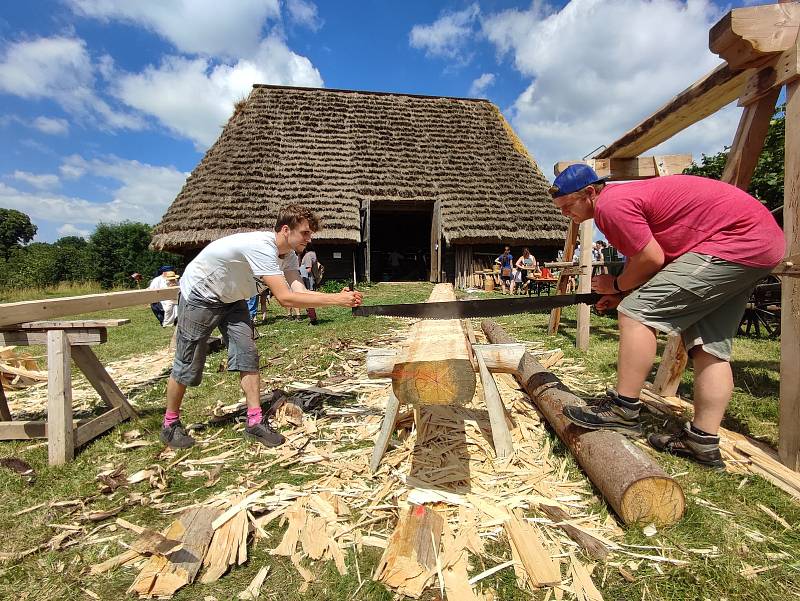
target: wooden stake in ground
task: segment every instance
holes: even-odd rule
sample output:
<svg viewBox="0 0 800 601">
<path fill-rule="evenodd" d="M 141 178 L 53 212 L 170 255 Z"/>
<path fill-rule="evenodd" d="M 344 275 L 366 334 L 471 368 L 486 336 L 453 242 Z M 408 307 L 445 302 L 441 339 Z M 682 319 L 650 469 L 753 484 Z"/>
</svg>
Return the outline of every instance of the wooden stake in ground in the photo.
<svg viewBox="0 0 800 601">
<path fill-rule="evenodd" d="M 439 514 L 423 505 L 413 505 L 403 512 L 375 571 L 374 578 L 395 590 L 398 594 L 419 598 L 437 570 L 436 556 L 438 552 L 444 521 Z"/>
<path fill-rule="evenodd" d="M 563 414 L 563 406 L 583 403 L 556 376 L 543 367 L 527 352 L 523 357 L 515 376 L 560 438 L 568 447 L 590 479 L 626 524 L 642 522 L 664 525 L 675 524 L 682 516 L 685 509 L 685 497 L 680 485 L 666 474 L 652 459 L 621 434 L 610 431 L 589 431 L 574 425 Z M 515 342 L 498 324 L 487 320 L 481 324 L 490 342 L 497 344 Z"/>
<path fill-rule="evenodd" d="M 476 386 L 475 376 L 471 360 L 471 352 L 459 320 L 423 320 L 412 326 L 407 345 L 399 354 L 392 373 L 393 389 L 396 397 L 402 403 L 417 404 L 454 404 L 467 402 L 473 397 Z M 456 298 L 451 284 L 437 284 L 427 302 L 451 301 Z"/>
</svg>

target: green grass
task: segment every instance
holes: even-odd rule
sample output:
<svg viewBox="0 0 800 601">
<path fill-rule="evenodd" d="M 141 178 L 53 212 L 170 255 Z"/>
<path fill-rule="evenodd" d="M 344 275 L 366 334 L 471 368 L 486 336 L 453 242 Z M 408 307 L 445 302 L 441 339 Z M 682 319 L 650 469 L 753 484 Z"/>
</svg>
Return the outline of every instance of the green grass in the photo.
<svg viewBox="0 0 800 601">
<path fill-rule="evenodd" d="M 645 561 L 633 572 L 637 582 L 627 583 L 613 566 L 597 565 L 594 577 L 606 600 L 719 600 L 783 601 L 800 594 L 800 506 L 783 493 L 756 476 L 743 477 L 707 471 L 681 459 L 659 455 L 661 466 L 681 482 L 688 498 L 686 518 L 649 539 L 637 528 L 628 528 L 623 542 L 633 545 L 654 545 L 675 550 L 674 556 L 691 560 L 689 567 L 662 566 L 662 574 Z M 129 474 L 157 462 L 158 445 L 123 452 L 114 446 L 125 432 L 136 428 L 155 441 L 162 416 L 165 386 L 163 380 L 144 391 L 135 399 L 142 409 L 140 419 L 121 424 L 80 451 L 72 464 L 49 468 L 45 447 L 31 447 L 30 442 L 5 442 L 0 445 L 0 455 L 23 457 L 37 471 L 37 481 L 29 486 L 8 470 L 0 469 L 0 551 L 25 550 L 50 539 L 55 532 L 48 524 L 73 523 L 77 516 L 64 509 L 43 509 L 14 518 L 12 513 L 41 502 L 86 497 L 98 491 L 95 476 L 107 462 L 124 464 Z M 262 376 L 269 387 L 283 386 L 312 372 L 341 364 L 339 356 L 352 344 L 363 344 L 387 331 L 394 322 L 374 318 L 353 319 L 345 308 L 320 310 L 321 324 L 315 327 L 283 318 L 283 311 L 273 305 L 266 324 L 259 326 Z M 270 539 L 249 547 L 250 559 L 211 586 L 188 586 L 174 597 L 179 600 L 200 599 L 210 594 L 220 600 L 236 598 L 264 563 L 273 566 L 261 594 L 264 599 L 349 599 L 358 589 L 356 599 L 389 601 L 394 595 L 369 579 L 380 554 L 373 548 L 358 555 L 358 565 L 365 584 L 359 589 L 353 552 L 347 557 L 351 575 L 340 577 L 330 565 L 316 564 L 320 578 L 303 597 L 296 592 L 301 583 L 295 568 L 285 559 L 269 556 L 267 550 L 277 544 L 283 529 L 273 522 Z M 84 599 L 83 586 L 106 599 L 123 598 L 135 572 L 121 568 L 103 576 L 87 576 L 85 567 L 120 551 L 113 545 L 101 556 L 103 544 L 41 552 L 15 562 L 0 563 L 0 599 Z M 737 339 L 734 349 L 735 392 L 727 425 L 775 443 L 777 415 L 779 343 L 762 339 Z M 567 308 L 559 335 L 546 337 L 546 315 L 521 315 L 498 319 L 510 334 L 520 340 L 539 340 L 586 364 L 587 373 L 613 384 L 616 358 L 616 322 L 614 318 L 593 316 L 590 350 L 584 354 L 574 350 L 575 312 Z M 167 345 L 171 331 L 160 328 L 147 307 L 135 307 L 91 316 L 131 318 L 131 324 L 110 330 L 109 343 L 95 348 L 105 361 L 128 357 Z M 232 403 L 241 397 L 236 375 L 216 371 L 225 354 L 211 354 L 202 386 L 189 390 L 184 406 L 184 422 L 205 421 L 216 402 Z M 221 480 L 211 489 L 203 488 L 203 480 L 172 476 L 165 500 L 184 504 L 191 500 L 201 500 L 234 483 L 254 459 L 245 453 L 226 463 Z M 424 301 L 432 288 L 428 284 L 362 286 L 369 303 Z M 545 592 L 528 593 L 516 589 L 512 571 L 505 570 L 483 581 L 504 600 L 544 599 Z M 127 506 L 119 516 L 156 529 L 164 527 L 173 519 L 148 506 Z M 271 484 L 302 481 L 314 477 L 313 469 L 305 477 L 276 466 L 259 474 Z M 91 500 L 86 509 L 106 509 L 119 506 L 126 492 L 111 498 L 100 496 Z M 777 566 L 749 581 L 739 574 L 745 563 L 756 567 Z M 756 507 L 760 502 L 786 519 L 794 527 L 788 531 Z M 717 547 L 719 556 L 709 559 L 687 550 Z M 240 439 L 233 428 L 222 426 L 217 440 Z M 698 502 L 698 498 L 735 514 L 723 516 Z M 692 372 L 685 372 L 681 393 L 690 394 Z M 472 574 L 492 566 L 473 558 Z M 554 438 L 554 453 L 569 457 L 568 451 Z M 147 484 L 137 484 L 130 490 L 146 492 Z M 608 509 L 598 500 L 596 510 L 604 513 Z M 570 460 L 570 471 L 578 475 L 578 467 Z M 635 561 L 617 556 L 611 561 Z M 650 427 L 662 425 L 651 420 Z"/>
</svg>

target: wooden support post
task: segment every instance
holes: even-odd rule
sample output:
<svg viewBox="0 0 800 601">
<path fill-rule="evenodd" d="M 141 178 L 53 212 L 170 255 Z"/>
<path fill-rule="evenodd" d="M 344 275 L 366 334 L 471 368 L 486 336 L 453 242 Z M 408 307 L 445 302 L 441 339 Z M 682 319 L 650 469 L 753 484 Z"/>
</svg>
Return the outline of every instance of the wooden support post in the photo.
<svg viewBox="0 0 800 601">
<path fill-rule="evenodd" d="M 387 400 L 386 409 L 370 462 L 370 469 L 373 474 L 377 471 L 381 460 L 385 453 L 389 445 L 392 433 L 394 430 L 400 406 L 400 402 L 390 389 Z"/>
<path fill-rule="evenodd" d="M 71 366 L 70 348 L 66 333 L 62 330 L 50 330 L 47 335 L 48 339 L 47 351 L 48 358 L 48 453 L 50 465 L 64 464 L 74 458 L 74 433 L 72 417 L 72 407 Z"/>
<path fill-rule="evenodd" d="M 589 219 L 580 224 L 580 237 L 581 243 L 580 264 L 582 271 L 579 277 L 578 288 L 578 293 L 591 293 L 592 262 L 592 249 L 593 219 Z M 590 324 L 590 306 L 581 302 L 577 307 L 576 347 L 582 351 L 587 351 L 589 346 Z"/>
<path fill-rule="evenodd" d="M 685 496 L 678 482 L 668 476 L 649 456 L 619 433 L 606 430 L 589 431 L 572 424 L 563 414 L 563 406 L 583 403 L 556 376 L 542 367 L 529 353 L 525 353 L 515 376 L 559 437 L 570 450 L 591 481 L 626 524 L 636 523 L 675 524 L 681 517 L 685 509 Z M 510 343 L 514 340 L 496 323 L 488 320 L 482 323 L 483 330 L 492 343 Z"/>
<path fill-rule="evenodd" d="M 441 266 L 442 262 L 441 257 L 443 249 L 441 247 L 441 204 L 439 200 L 436 200 L 433 206 L 431 228 L 431 242 L 430 246 L 431 250 L 430 273 L 429 281 L 435 283 L 440 282 Z"/>
<path fill-rule="evenodd" d="M 510 457 L 513 453 L 513 443 L 506 419 L 505 409 L 495 381 L 488 368 L 480 348 L 473 347 L 478 366 L 483 392 L 483 396 L 488 412 L 496 456 L 501 459 Z"/>
<path fill-rule="evenodd" d="M 570 221 L 563 251 L 563 261 L 569 261 L 572 259 L 578 234 L 578 226 L 574 222 Z M 548 335 L 555 335 L 558 331 L 561 313 L 561 307 L 551 310 L 548 328 Z M 556 287 L 556 294 L 565 294 L 569 281 L 569 277 L 562 272 L 559 277 Z"/>
<path fill-rule="evenodd" d="M 680 334 L 670 334 L 668 338 L 659 367 L 653 382 L 653 392 L 662 396 L 675 396 L 683 373 L 686 367 L 688 360 L 688 356 Z"/>
<path fill-rule="evenodd" d="M 364 199 L 362 203 L 364 214 L 364 221 L 362 235 L 362 240 L 365 246 L 365 279 L 368 283 L 372 281 L 371 264 L 371 201 L 368 199 Z"/>
<path fill-rule="evenodd" d="M 800 363 L 800 278 L 783 278 L 782 283 L 780 397 L 779 420 L 779 440 L 778 449 L 781 462 L 793 470 L 800 471 L 800 371 L 797 367 Z M 784 202 L 783 217 L 787 256 L 800 253 L 800 79 L 788 84 L 786 96 Z M 800 36 L 797 43 L 800 46 Z"/>
<path fill-rule="evenodd" d="M 470 355 L 471 351 L 459 320 L 423 320 L 413 325 L 405 348 L 401 350 L 392 372 L 393 390 L 400 402 L 413 405 L 422 404 L 457 404 L 469 401 L 475 393 L 475 377 Z M 452 284 L 437 284 L 428 302 L 456 300 Z"/>
</svg>

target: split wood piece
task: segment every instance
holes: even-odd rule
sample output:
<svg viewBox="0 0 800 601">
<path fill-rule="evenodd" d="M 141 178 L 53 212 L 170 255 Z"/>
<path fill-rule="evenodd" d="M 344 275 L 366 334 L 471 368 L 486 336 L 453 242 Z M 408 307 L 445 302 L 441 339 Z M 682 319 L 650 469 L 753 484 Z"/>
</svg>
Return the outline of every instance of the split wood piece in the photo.
<svg viewBox="0 0 800 601">
<path fill-rule="evenodd" d="M 576 245 L 578 234 L 578 225 L 570 221 L 567 232 L 563 252 L 563 258 L 567 261 L 572 258 Z M 561 312 L 562 308 L 558 307 L 551 310 L 548 328 L 548 335 L 553 335 L 557 334 L 560 323 Z M 561 272 L 556 285 L 556 294 L 565 294 L 569 283 L 570 277 Z"/>
<path fill-rule="evenodd" d="M 589 570 L 570 553 L 570 572 L 572 576 L 572 588 L 578 599 L 585 601 L 603 601 L 602 595 L 593 582 Z"/>
<path fill-rule="evenodd" d="M 226 521 L 222 526 L 215 530 L 213 538 L 203 561 L 205 569 L 200 581 L 205 584 L 216 581 L 226 573 L 230 566 L 237 564 L 241 565 L 247 558 L 247 550 L 246 546 L 249 529 L 249 522 L 246 509 L 240 509 L 233 518 Z M 240 506 L 238 502 L 234 507 Z"/>
<path fill-rule="evenodd" d="M 671 173 L 681 173 L 692 164 L 692 154 L 687 154 L 676 155 L 646 156 L 630 158 L 592 159 L 595 171 L 601 178 L 605 177 L 607 181 L 627 181 L 647 179 L 658 176 L 658 165 L 661 165 Z M 574 164 L 589 163 L 585 161 L 567 161 L 559 162 L 555 165 L 554 172 L 556 176 L 569 166 Z"/>
<path fill-rule="evenodd" d="M 586 270 L 578 279 L 578 293 L 587 293 L 591 292 L 592 237 L 594 220 L 589 219 L 582 222 L 579 227 L 580 241 L 580 266 Z M 589 345 L 590 325 L 590 305 L 580 302 L 577 306 L 576 346 L 578 350 L 584 351 L 588 350 Z"/>
<path fill-rule="evenodd" d="M 0 304 L 0 326 L 4 326 L 58 317 L 113 309 L 131 306 L 144 305 L 165 300 L 176 301 L 179 288 L 175 287 L 156 290 L 138 290 L 49 299 Z"/>
<path fill-rule="evenodd" d="M 468 542 L 468 534 L 462 529 L 456 538 L 447 531 L 442 538 L 443 553 L 440 559 L 441 573 L 444 589 L 448 600 L 469 601 L 479 601 L 474 592 L 468 576 L 467 552 L 465 547 Z"/>
<path fill-rule="evenodd" d="M 130 548 L 140 555 L 168 555 L 179 550 L 183 547 L 183 543 L 180 541 L 169 539 L 163 535 L 155 531 L 148 529 L 144 529 L 138 538 L 131 543 Z"/>
<path fill-rule="evenodd" d="M 307 513 L 304 506 L 305 500 L 301 498 L 295 501 L 284 513 L 284 518 L 288 520 L 288 525 L 280 544 L 274 549 L 270 550 L 270 555 L 278 555 L 290 557 L 295 553 L 296 547 L 299 540 L 302 527 L 305 522 Z"/>
<path fill-rule="evenodd" d="M 476 381 L 470 358 L 470 348 L 459 320 L 423 320 L 413 325 L 408 338 L 408 345 L 402 349 L 394 366 L 392 377 L 394 393 L 400 402 L 414 405 L 437 404 L 460 404 L 470 401 L 475 393 Z M 437 284 L 427 302 L 451 301 L 456 300 L 452 284 Z"/>
<path fill-rule="evenodd" d="M 399 414 L 400 403 L 393 391 L 390 390 L 387 397 L 386 407 L 380 430 L 377 437 L 370 462 L 370 472 L 373 474 L 377 472 L 381 461 L 390 443 L 391 436 L 395 429 L 398 414 Z"/>
<path fill-rule="evenodd" d="M 193 582 L 201 566 L 213 534 L 212 521 L 221 513 L 218 509 L 203 506 L 188 509 L 162 533 L 166 538 L 182 542 L 184 547 L 166 557 L 155 554 L 147 561 L 129 589 L 128 593 L 137 593 L 141 598 L 169 597 L 182 587 Z"/>
<path fill-rule="evenodd" d="M 477 346 L 473 346 L 475 356 L 478 364 L 484 399 L 489 417 L 496 456 L 501 459 L 511 457 L 514 451 L 512 437 L 506 419 L 506 414 L 504 405 L 495 381 L 488 369 L 482 350 Z"/>
<path fill-rule="evenodd" d="M 653 391 L 664 396 L 672 396 L 676 394 L 683 373 L 686 367 L 688 360 L 688 356 L 680 334 L 669 334 L 653 384 Z"/>
<path fill-rule="evenodd" d="M 419 598 L 427 585 L 436 572 L 436 558 L 440 543 L 444 521 L 442 516 L 430 508 L 420 505 L 412 505 L 401 513 L 399 521 L 379 562 L 373 578 L 391 588 L 401 595 Z"/>
<path fill-rule="evenodd" d="M 124 552 L 108 559 L 100 563 L 91 565 L 90 568 L 90 573 L 93 575 L 103 574 L 116 568 L 123 565 L 134 562 L 142 557 L 138 552 L 132 549 L 129 549 Z"/>
<path fill-rule="evenodd" d="M 238 594 L 238 598 L 242 601 L 257 601 L 260 595 L 262 585 L 270 569 L 269 565 L 262 567 L 250 583 L 247 588 Z"/>
<path fill-rule="evenodd" d="M 561 576 L 558 564 L 551 558 L 550 554 L 545 548 L 537 528 L 522 519 L 517 515 L 513 515 L 504 524 L 507 535 L 525 570 L 532 586 L 538 588 L 545 586 L 555 586 L 561 582 Z"/>
<path fill-rule="evenodd" d="M 482 344 L 473 346 L 473 350 L 480 349 L 487 367 L 491 373 L 514 373 L 522 356 L 525 352 L 525 346 L 521 344 Z M 390 378 L 399 353 L 398 349 L 386 348 L 374 348 L 367 351 L 366 368 L 369 378 Z"/>
<path fill-rule="evenodd" d="M 580 545 L 592 559 L 605 560 L 609 551 L 604 543 L 584 531 L 577 528 L 567 523 L 571 518 L 569 514 L 559 507 L 553 505 L 539 504 L 538 508 L 560 528 L 566 532 L 570 538 Z"/>
<path fill-rule="evenodd" d="M 671 478 L 647 455 L 619 433 L 610 431 L 588 431 L 573 424 L 563 415 L 563 406 L 583 404 L 554 374 L 544 369 L 530 354 L 525 353 L 515 376 L 561 440 L 566 444 L 589 478 L 625 523 L 654 523 L 658 525 L 675 524 L 685 511 L 685 496 L 679 484 Z M 483 330 L 492 343 L 510 343 L 514 340 L 496 323 L 488 320 L 482 323 Z"/>
</svg>

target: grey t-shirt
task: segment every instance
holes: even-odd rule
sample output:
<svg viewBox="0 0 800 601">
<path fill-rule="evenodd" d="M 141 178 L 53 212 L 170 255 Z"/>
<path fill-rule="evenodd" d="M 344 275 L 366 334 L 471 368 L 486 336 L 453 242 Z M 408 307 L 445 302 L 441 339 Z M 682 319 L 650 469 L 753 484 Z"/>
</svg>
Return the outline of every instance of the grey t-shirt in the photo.
<svg viewBox="0 0 800 601">
<path fill-rule="evenodd" d="M 218 239 L 206 246 L 186 268 L 180 282 L 181 294 L 188 299 L 192 296 L 213 302 L 230 303 L 251 298 L 264 287 L 259 285 L 261 276 L 284 275 L 291 272 L 297 273 L 299 266 L 296 253 L 291 251 L 282 257 L 279 256 L 274 232 L 257 231 L 235 234 Z"/>
</svg>

